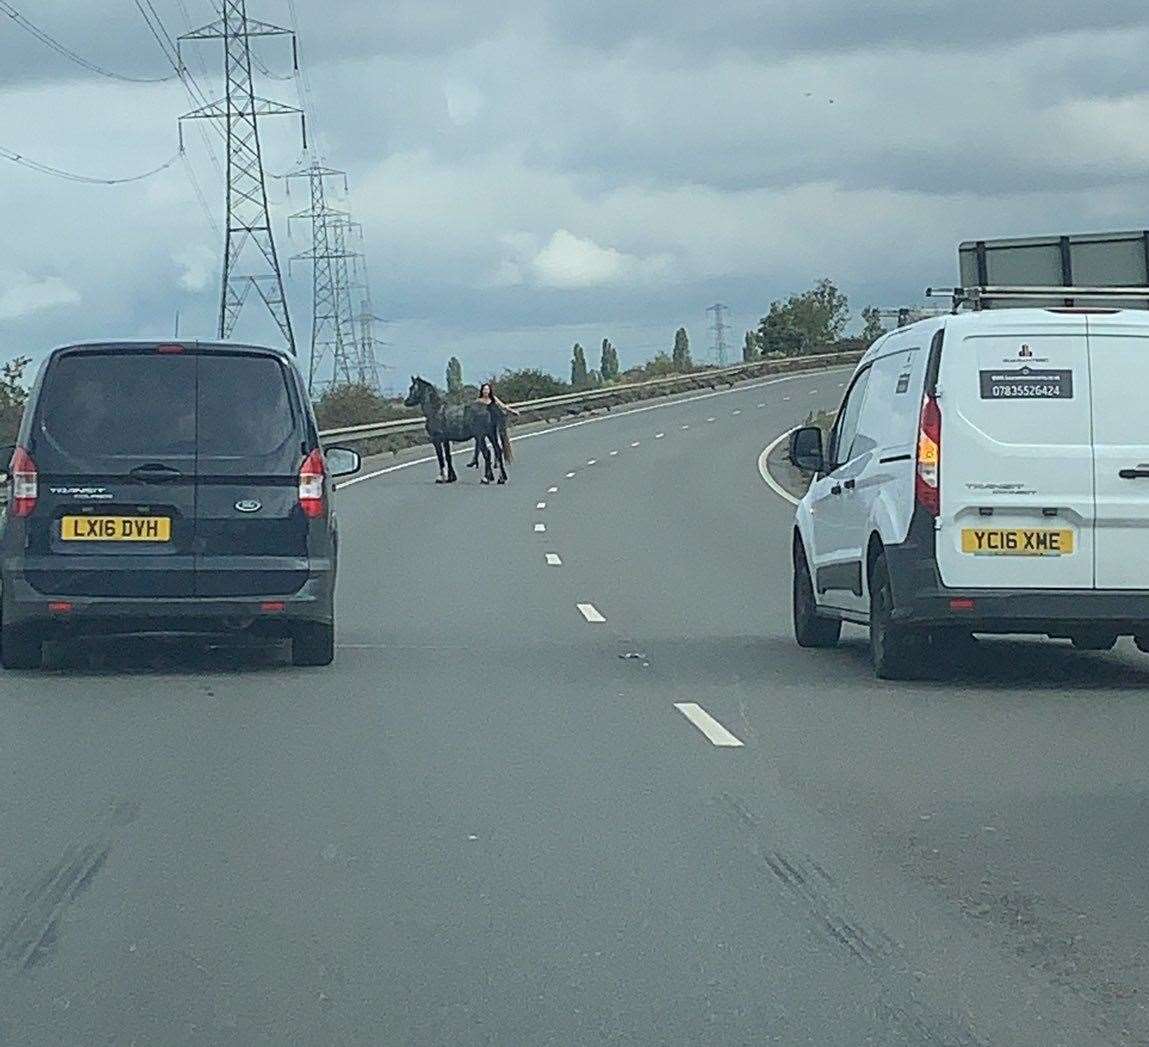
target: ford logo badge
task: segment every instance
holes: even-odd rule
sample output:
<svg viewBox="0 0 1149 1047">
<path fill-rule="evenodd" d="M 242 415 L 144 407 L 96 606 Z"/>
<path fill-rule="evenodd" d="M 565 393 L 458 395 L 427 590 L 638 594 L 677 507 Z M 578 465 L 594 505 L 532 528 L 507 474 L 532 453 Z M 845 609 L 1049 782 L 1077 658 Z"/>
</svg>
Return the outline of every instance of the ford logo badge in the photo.
<svg viewBox="0 0 1149 1047">
<path fill-rule="evenodd" d="M 242 513 L 254 513 L 259 511 L 262 507 L 262 503 L 257 500 L 242 500 L 235 503 L 235 509 Z"/>
</svg>

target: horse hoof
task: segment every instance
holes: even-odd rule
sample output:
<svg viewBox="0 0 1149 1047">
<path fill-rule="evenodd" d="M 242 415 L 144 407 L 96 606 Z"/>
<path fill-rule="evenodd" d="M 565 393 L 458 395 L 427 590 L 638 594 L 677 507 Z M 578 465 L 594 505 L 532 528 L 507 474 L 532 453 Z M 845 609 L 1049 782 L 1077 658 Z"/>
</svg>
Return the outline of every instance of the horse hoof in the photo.
<svg viewBox="0 0 1149 1047">
<path fill-rule="evenodd" d="M 457 482 L 457 476 L 450 476 L 445 482 L 449 484 Z"/>
<path fill-rule="evenodd" d="M 467 463 L 467 468 L 478 468 L 478 463 L 476 462 L 469 462 L 471 463 Z"/>
<path fill-rule="evenodd" d="M 506 478 L 500 478 L 497 482 L 498 485 L 503 485 L 507 483 L 508 482 Z"/>
</svg>

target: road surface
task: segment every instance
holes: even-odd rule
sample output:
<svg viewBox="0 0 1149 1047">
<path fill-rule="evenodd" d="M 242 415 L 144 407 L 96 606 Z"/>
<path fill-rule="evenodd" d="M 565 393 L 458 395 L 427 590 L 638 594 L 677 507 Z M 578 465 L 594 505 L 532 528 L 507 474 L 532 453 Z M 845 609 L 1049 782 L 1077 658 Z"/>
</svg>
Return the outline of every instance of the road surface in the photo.
<svg viewBox="0 0 1149 1047">
<path fill-rule="evenodd" d="M 1069 1045 L 1148 1042 L 1146 770 L 1149 663 L 1130 648 L 1095 656 L 1043 641 L 984 641 L 959 669 L 936 682 L 876 683 L 857 629 L 836 652 L 801 652 L 789 638 L 789 507 L 761 481 L 757 458 L 774 436 L 840 397 L 841 372 L 764 383 L 635 408 L 517 442 L 510 487 L 482 489 L 468 469 L 454 488 L 437 487 L 427 462 L 373 476 L 339 493 L 343 545 L 338 663 L 330 670 L 293 670 L 281 648 L 107 640 L 51 650 L 49 673 L 0 677 L 0 1045 L 714 1044 Z"/>
</svg>

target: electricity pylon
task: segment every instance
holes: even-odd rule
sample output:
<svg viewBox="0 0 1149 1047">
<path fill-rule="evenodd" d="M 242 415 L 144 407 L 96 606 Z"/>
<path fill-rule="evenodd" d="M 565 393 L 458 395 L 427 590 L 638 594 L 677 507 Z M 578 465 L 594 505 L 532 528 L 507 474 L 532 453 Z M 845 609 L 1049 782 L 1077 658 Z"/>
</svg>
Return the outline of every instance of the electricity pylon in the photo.
<svg viewBox="0 0 1149 1047">
<path fill-rule="evenodd" d="M 226 122 L 227 215 L 219 319 L 219 338 L 230 337 L 252 286 L 263 300 L 293 355 L 296 348 L 269 212 L 258 126 L 259 118 L 272 115 L 300 115 L 305 149 L 307 124 L 301 110 L 254 95 L 250 38 L 291 35 L 296 68 L 299 64 L 293 31 L 246 17 L 246 0 L 222 0 L 221 18 L 180 38 L 180 42 L 223 39 L 225 56 L 225 98 L 203 105 L 181 117 L 181 148 L 183 120 L 212 119 Z"/>
<path fill-rule="evenodd" d="M 326 197 L 326 185 L 329 178 L 342 178 L 346 184 L 346 173 L 326 166 L 319 158 L 312 158 L 284 176 L 289 186 L 293 179 L 308 179 L 310 206 L 290 216 L 289 221 L 307 219 L 311 222 L 312 248 L 292 257 L 291 261 L 310 261 L 313 274 L 313 314 L 311 352 L 308 369 L 309 390 L 313 393 L 322 380 L 321 375 L 327 356 L 331 356 L 331 381 L 336 384 L 352 382 L 360 370 L 355 317 L 351 294 L 352 278 L 348 263 L 356 260 L 359 255 L 347 249 L 347 233 L 356 227 L 346 212 L 329 207 Z"/>
<path fill-rule="evenodd" d="M 712 311 L 715 315 L 715 322 L 711 329 L 714 334 L 714 341 L 713 352 L 717 366 L 722 367 L 726 365 L 727 359 L 727 353 L 726 332 L 729 326 L 724 322 L 723 313 L 729 307 L 717 302 L 706 310 L 709 315 Z"/>
</svg>

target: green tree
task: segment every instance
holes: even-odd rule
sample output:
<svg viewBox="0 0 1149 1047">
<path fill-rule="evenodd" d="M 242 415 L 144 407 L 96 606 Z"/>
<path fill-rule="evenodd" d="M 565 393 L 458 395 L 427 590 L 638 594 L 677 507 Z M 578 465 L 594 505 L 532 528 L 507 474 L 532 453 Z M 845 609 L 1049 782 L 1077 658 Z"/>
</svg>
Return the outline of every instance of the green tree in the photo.
<svg viewBox="0 0 1149 1047">
<path fill-rule="evenodd" d="M 575 343 L 572 354 L 571 369 L 571 385 L 577 389 L 585 388 L 589 383 L 588 369 L 584 351 L 580 343 Z"/>
<path fill-rule="evenodd" d="M 462 366 L 457 357 L 452 356 L 448 363 L 446 373 L 446 382 L 448 395 L 457 395 L 461 393 L 463 389 L 463 375 Z"/>
<path fill-rule="evenodd" d="M 497 379 L 496 386 L 500 399 L 508 403 L 515 403 L 554 396 L 570 391 L 570 387 L 566 383 L 539 369 L 524 369 L 520 370 L 506 370 Z"/>
<path fill-rule="evenodd" d="M 761 320 L 757 335 L 757 340 L 763 354 L 769 356 L 775 355 L 796 356 L 803 352 L 803 337 L 794 327 L 791 319 L 782 303 L 776 301 L 771 304 L 768 315 Z"/>
<path fill-rule="evenodd" d="M 686 373 L 694 369 L 690 352 L 688 334 L 683 326 L 676 331 L 672 359 L 674 370 L 679 373 Z"/>
<path fill-rule="evenodd" d="M 870 344 L 887 332 L 883 324 L 880 310 L 876 305 L 862 308 L 861 315 L 864 324 L 860 336 L 863 342 Z"/>
<path fill-rule="evenodd" d="M 0 370 L 0 444 L 14 444 L 18 434 L 28 393 L 23 384 L 24 373 L 31 359 L 26 357 L 19 357 L 4 364 Z M 0 469 L 6 469 L 8 462 L 0 462 Z"/>
<path fill-rule="evenodd" d="M 760 355 L 757 336 L 753 330 L 746 330 L 745 335 L 744 344 L 742 352 L 742 358 L 744 363 L 748 363 L 758 359 Z"/>
<path fill-rule="evenodd" d="M 604 338 L 602 344 L 602 351 L 600 367 L 601 378 L 605 382 L 612 382 L 618 379 L 620 371 L 619 360 L 617 351 L 610 341 Z"/>
<path fill-rule="evenodd" d="M 829 278 L 821 278 L 810 291 L 790 296 L 785 302 L 773 301 L 768 315 L 761 320 L 758 332 L 758 339 L 763 352 L 780 352 L 790 355 L 808 354 L 833 344 L 841 338 L 849 317 L 848 299 Z"/>
<path fill-rule="evenodd" d="M 339 428 L 414 415 L 417 411 L 402 407 L 401 403 L 381 397 L 376 390 L 368 385 L 357 383 L 347 383 L 328 387 L 315 403 L 316 418 L 321 429 Z"/>
</svg>

